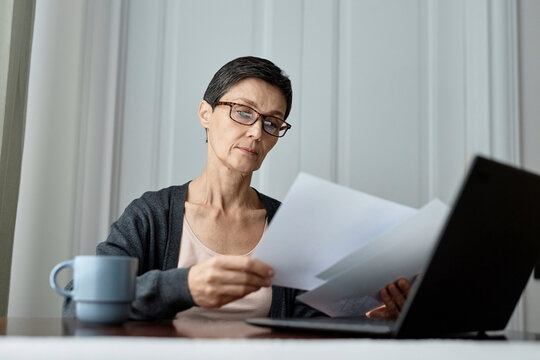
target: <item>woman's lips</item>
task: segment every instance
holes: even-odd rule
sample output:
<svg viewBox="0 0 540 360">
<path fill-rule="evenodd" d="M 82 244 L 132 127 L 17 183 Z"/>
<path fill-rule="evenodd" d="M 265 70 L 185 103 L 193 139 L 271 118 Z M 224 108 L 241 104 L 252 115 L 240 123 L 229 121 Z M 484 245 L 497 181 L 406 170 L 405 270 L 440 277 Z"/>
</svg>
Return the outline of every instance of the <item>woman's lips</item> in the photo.
<svg viewBox="0 0 540 360">
<path fill-rule="evenodd" d="M 254 156 L 259 154 L 254 150 L 250 149 L 251 148 L 241 147 L 239 145 L 238 149 L 247 154 L 251 156 Z"/>
</svg>

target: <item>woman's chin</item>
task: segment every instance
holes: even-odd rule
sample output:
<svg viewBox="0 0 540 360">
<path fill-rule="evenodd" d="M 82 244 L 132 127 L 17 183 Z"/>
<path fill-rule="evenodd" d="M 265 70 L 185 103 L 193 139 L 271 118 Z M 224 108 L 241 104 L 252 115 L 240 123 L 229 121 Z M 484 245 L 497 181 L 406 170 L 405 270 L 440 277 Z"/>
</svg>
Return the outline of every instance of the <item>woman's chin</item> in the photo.
<svg viewBox="0 0 540 360">
<path fill-rule="evenodd" d="M 260 167 L 260 166 L 258 167 L 242 167 L 234 169 L 237 171 L 237 172 L 242 174 L 243 176 L 252 175 L 254 171 L 258 170 Z"/>
<path fill-rule="evenodd" d="M 242 162 L 240 163 L 232 164 L 231 168 L 230 169 L 243 174 L 246 175 L 252 174 L 253 172 L 257 170 L 261 167 L 260 163 L 251 162 L 247 163 L 246 162 Z"/>
</svg>

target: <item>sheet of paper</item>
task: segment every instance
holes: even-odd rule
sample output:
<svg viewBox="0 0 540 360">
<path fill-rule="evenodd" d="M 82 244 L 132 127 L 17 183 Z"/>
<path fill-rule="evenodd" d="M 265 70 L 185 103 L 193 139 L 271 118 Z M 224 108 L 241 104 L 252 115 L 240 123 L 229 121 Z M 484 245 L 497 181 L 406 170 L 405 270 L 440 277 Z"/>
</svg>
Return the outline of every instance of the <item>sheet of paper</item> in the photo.
<svg viewBox="0 0 540 360">
<path fill-rule="evenodd" d="M 316 275 L 337 261 L 402 221 L 415 214 L 418 210 L 363 193 L 304 173 L 300 173 L 287 195 L 253 254 L 253 257 L 270 265 L 275 269 L 274 285 L 310 290 L 323 283 Z"/>
<path fill-rule="evenodd" d="M 368 242 L 360 248 L 345 257 L 319 274 L 317 274 L 317 278 L 324 280 L 328 280 L 357 265 L 365 262 L 375 257 L 380 257 L 386 251 L 395 249 L 396 245 L 401 243 L 409 238 L 419 246 L 431 240 L 430 236 L 436 236 L 436 234 L 432 235 L 430 231 L 438 231 L 437 225 L 446 217 L 447 206 L 437 199 L 435 199 L 426 205 L 407 221 L 390 229 L 373 241 Z"/>
<path fill-rule="evenodd" d="M 411 279 L 421 271 L 433 248 L 441 227 L 447 215 L 448 207 L 438 200 L 434 200 L 418 211 L 418 213 L 394 227 L 357 251 L 349 255 L 318 276 L 329 279 L 326 283 L 309 292 L 299 295 L 299 300 L 333 317 L 359 315 L 381 304 L 378 294 L 381 288 L 401 277 Z"/>
</svg>

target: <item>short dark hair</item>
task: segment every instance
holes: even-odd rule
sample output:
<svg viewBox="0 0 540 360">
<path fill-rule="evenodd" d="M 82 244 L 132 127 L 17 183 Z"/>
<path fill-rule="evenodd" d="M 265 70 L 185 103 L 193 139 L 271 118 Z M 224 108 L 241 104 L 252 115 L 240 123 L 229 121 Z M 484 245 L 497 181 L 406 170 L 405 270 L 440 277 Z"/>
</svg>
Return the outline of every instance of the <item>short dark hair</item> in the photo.
<svg viewBox="0 0 540 360">
<path fill-rule="evenodd" d="M 292 103 L 292 91 L 291 82 L 288 77 L 282 70 L 269 60 L 251 56 L 246 56 L 235 59 L 227 63 L 216 72 L 209 84 L 204 95 L 204 100 L 210 104 L 213 110 L 223 96 L 235 85 L 242 80 L 248 78 L 258 78 L 280 89 L 284 96 L 286 101 L 286 110 L 284 116 L 285 120 L 289 115 Z"/>
</svg>

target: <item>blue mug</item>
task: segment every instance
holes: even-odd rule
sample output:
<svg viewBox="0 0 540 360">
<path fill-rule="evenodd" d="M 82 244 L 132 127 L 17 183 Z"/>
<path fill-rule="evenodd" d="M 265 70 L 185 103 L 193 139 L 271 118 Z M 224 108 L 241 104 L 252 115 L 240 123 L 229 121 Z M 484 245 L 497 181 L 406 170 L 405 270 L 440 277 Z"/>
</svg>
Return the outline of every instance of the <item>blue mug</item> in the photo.
<svg viewBox="0 0 540 360">
<path fill-rule="evenodd" d="M 75 302 L 76 314 L 80 320 L 87 323 L 104 324 L 119 324 L 129 319 L 131 304 L 135 297 L 135 288 L 138 259 L 133 257 L 115 256 L 78 256 L 74 259 L 62 262 L 56 265 L 50 273 L 50 286 L 59 294 L 71 298 Z M 73 271 L 73 290 L 66 290 L 58 286 L 56 279 L 57 274 L 65 267 L 71 267 Z"/>
</svg>

